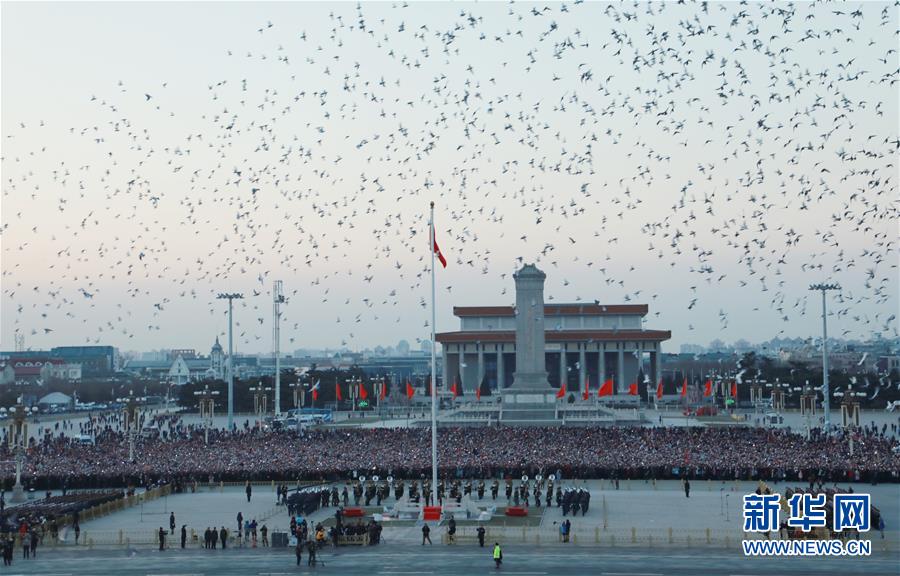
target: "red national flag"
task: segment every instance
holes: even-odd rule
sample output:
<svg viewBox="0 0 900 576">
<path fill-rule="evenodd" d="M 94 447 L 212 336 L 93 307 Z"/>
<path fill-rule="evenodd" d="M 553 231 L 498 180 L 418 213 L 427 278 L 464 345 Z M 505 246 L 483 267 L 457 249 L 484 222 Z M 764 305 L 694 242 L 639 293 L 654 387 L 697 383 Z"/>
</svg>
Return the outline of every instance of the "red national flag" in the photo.
<svg viewBox="0 0 900 576">
<path fill-rule="evenodd" d="M 556 399 L 561 399 L 565 397 L 566 393 L 566 387 L 564 383 L 559 389 L 556 394 Z"/>
<path fill-rule="evenodd" d="M 366 400 L 368 397 L 368 393 L 365 387 L 364 383 L 360 382 L 359 385 L 359 396 L 361 400 Z"/>
<path fill-rule="evenodd" d="M 458 386 L 456 381 L 454 381 L 451 386 L 451 391 L 453 395 L 453 398 L 456 399 L 459 395 L 459 393 Z"/>
<path fill-rule="evenodd" d="M 475 392 L 476 400 L 479 401 L 480 401 L 481 393 L 481 384 L 479 384 L 476 388 Z"/>
<path fill-rule="evenodd" d="M 387 382 L 383 381 L 382 380 L 379 398 L 380 400 L 384 400 L 386 398 Z"/>
<path fill-rule="evenodd" d="M 415 389 L 409 381 L 407 381 L 406 386 L 406 394 L 408 398 L 408 399 L 412 399 L 415 393 Z"/>
<path fill-rule="evenodd" d="M 638 395 L 638 384 L 636 383 L 632 383 L 629 385 L 629 389 L 628 393 L 629 395 L 634 396 Z"/>
<path fill-rule="evenodd" d="M 656 394 L 656 398 L 658 399 L 662 399 L 663 395 L 663 384 L 662 380 L 660 380 L 657 387 Z"/>
<path fill-rule="evenodd" d="M 732 382 L 731 389 L 731 394 L 732 398 L 737 398 L 737 386 L 736 382 Z"/>
<path fill-rule="evenodd" d="M 687 396 L 687 378 L 684 378 L 683 382 L 683 386 L 680 394 L 682 398 Z"/>
<path fill-rule="evenodd" d="M 705 383 L 704 393 L 704 397 L 708 397 L 712 395 L 712 384 L 711 380 L 708 379 Z"/>
<path fill-rule="evenodd" d="M 583 394 L 583 400 L 588 400 L 590 396 L 589 387 L 589 378 L 586 378 L 585 383 L 585 388 Z"/>
<path fill-rule="evenodd" d="M 336 389 L 335 393 L 337 402 L 338 401 L 342 401 L 343 400 L 340 386 L 338 382 L 336 380 Z"/>
<path fill-rule="evenodd" d="M 313 402 L 317 401 L 318 399 L 318 388 L 316 387 L 312 389 L 312 396 Z"/>
<path fill-rule="evenodd" d="M 438 245 L 435 238 L 433 241 L 433 250 L 441 264 L 443 268 L 447 268 L 447 262 Z"/>
<path fill-rule="evenodd" d="M 614 392 L 613 387 L 613 380 L 608 378 L 598 390 L 598 397 L 609 396 L 613 395 Z"/>
</svg>

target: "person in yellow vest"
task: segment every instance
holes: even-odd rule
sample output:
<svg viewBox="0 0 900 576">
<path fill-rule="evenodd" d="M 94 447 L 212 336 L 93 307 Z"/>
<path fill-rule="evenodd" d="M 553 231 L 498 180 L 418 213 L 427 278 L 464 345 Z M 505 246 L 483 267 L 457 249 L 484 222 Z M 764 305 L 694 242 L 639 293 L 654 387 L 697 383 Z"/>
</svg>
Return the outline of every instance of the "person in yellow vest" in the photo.
<svg viewBox="0 0 900 576">
<path fill-rule="evenodd" d="M 499 569 L 502 563 L 502 552 L 501 548 L 499 544 L 495 542 L 493 550 L 493 559 L 495 563 L 495 569 Z"/>
</svg>

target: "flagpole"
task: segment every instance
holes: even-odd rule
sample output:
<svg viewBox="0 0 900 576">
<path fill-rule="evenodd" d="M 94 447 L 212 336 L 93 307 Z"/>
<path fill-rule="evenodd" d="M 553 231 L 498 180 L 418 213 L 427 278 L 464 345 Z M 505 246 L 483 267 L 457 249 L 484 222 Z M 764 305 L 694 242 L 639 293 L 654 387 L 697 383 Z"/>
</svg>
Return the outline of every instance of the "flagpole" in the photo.
<svg viewBox="0 0 900 576">
<path fill-rule="evenodd" d="M 431 488 L 432 494 L 437 494 L 438 482 L 437 439 L 437 431 L 436 418 L 437 414 L 436 391 L 436 383 L 435 320 L 436 316 L 435 309 L 435 255 L 434 204 L 433 200 L 430 204 L 430 244 L 429 248 L 431 253 L 431 302 L 432 306 L 431 331 L 431 395 L 432 455 L 432 484 Z"/>
</svg>

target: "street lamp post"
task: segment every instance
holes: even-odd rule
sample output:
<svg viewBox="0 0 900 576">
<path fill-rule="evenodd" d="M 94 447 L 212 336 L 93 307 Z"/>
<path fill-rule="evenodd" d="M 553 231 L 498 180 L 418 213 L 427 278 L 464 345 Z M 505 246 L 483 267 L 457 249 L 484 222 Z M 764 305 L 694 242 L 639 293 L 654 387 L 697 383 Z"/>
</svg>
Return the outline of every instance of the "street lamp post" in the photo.
<svg viewBox="0 0 900 576">
<path fill-rule="evenodd" d="M 228 354 L 226 367 L 228 375 L 228 389 L 227 412 L 228 418 L 227 423 L 229 432 L 231 432 L 233 425 L 233 329 L 233 324 L 232 320 L 233 314 L 233 299 L 243 299 L 243 295 L 239 293 L 221 293 L 217 295 L 217 299 L 228 299 Z"/>
<path fill-rule="evenodd" d="M 194 395 L 200 397 L 199 406 L 200 417 L 204 422 L 204 439 L 206 444 L 208 444 L 208 433 L 213 421 L 215 402 L 214 397 L 218 395 L 220 391 L 210 391 L 207 383 L 202 391 L 195 391 Z"/>
<path fill-rule="evenodd" d="M 301 409 L 305 406 L 305 393 L 306 391 L 303 383 L 299 381 L 289 384 L 289 387 L 292 388 L 293 394 L 293 402 L 294 408 Z"/>
<path fill-rule="evenodd" d="M 835 283 L 818 283 L 810 286 L 808 290 L 817 290 L 821 292 L 822 296 L 822 309 L 823 331 L 822 351 L 823 367 L 823 396 L 824 426 L 826 433 L 830 431 L 830 401 L 827 344 L 827 321 L 826 298 L 826 292 L 833 290 L 840 290 L 840 286 Z"/>
<path fill-rule="evenodd" d="M 272 391 L 272 387 L 263 387 L 260 382 L 256 387 L 249 388 L 250 391 L 254 393 L 254 411 L 258 419 L 262 422 L 267 412 L 267 393 Z"/>
<path fill-rule="evenodd" d="M 118 398 L 117 401 L 125 403 L 124 414 L 123 412 L 126 435 L 129 446 L 129 461 L 134 462 L 134 456 L 135 442 L 139 423 L 139 419 L 137 399 L 133 394 L 133 390 L 129 390 L 129 396 L 126 398 Z"/>
<path fill-rule="evenodd" d="M 30 408 L 24 405 L 20 395 L 16 405 L 8 410 L 0 407 L 0 413 L 12 412 L 12 420 L 9 425 L 7 440 L 15 455 L 15 483 L 10 501 L 14 503 L 24 502 L 26 498 L 21 479 L 25 461 L 25 455 L 28 439 L 28 426 L 27 419 L 29 415 L 37 411 L 37 407 Z"/>
</svg>

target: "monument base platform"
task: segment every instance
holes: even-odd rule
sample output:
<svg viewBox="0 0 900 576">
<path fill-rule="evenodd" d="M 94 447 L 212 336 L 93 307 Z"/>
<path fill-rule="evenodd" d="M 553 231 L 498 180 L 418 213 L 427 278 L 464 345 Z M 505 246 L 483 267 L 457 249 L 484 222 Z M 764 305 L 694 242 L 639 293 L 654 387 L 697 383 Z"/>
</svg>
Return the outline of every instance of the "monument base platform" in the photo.
<svg viewBox="0 0 900 576">
<path fill-rule="evenodd" d="M 555 393 L 551 388 L 543 387 L 538 389 L 516 388 L 507 389 L 502 392 L 502 400 L 501 423 L 509 425 L 556 426 L 561 425 L 562 421 L 558 419 Z"/>
</svg>

